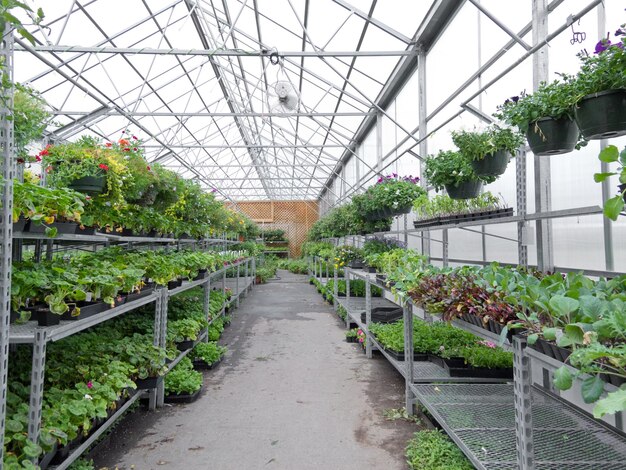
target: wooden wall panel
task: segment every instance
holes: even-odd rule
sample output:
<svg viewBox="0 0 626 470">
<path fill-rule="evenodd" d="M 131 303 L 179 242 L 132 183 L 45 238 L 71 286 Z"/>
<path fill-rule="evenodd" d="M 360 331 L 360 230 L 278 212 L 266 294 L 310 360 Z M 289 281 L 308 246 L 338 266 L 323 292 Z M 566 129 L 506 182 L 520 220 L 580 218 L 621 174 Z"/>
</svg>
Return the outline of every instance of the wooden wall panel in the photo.
<svg viewBox="0 0 626 470">
<path fill-rule="evenodd" d="M 232 204 L 229 206 L 245 214 L 258 224 L 261 228 L 268 229 L 280 229 L 285 230 L 288 241 L 289 239 L 290 257 L 299 257 L 301 254 L 301 246 L 306 240 L 306 236 L 310 228 L 319 217 L 319 209 L 317 201 L 244 201 L 237 202 L 236 207 Z"/>
</svg>

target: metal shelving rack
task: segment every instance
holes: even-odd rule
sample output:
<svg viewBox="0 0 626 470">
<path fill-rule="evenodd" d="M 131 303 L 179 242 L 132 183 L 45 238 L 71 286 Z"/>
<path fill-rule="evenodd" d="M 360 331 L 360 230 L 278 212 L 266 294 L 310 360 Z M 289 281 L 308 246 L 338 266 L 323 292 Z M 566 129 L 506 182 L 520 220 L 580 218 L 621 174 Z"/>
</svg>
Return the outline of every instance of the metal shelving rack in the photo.
<svg viewBox="0 0 626 470">
<path fill-rule="evenodd" d="M 239 300 L 253 285 L 255 266 L 254 259 L 248 258 L 229 265 L 208 275 L 203 279 L 185 282 L 175 289 L 159 288 L 146 297 L 124 304 L 83 320 L 71 321 L 63 321 L 58 325 L 40 328 L 34 320 L 21 325 L 12 325 L 9 338 L 12 344 L 33 344 L 30 404 L 28 434 L 32 442 L 38 442 L 41 425 L 41 415 L 43 403 L 46 351 L 47 342 L 59 340 L 151 303 L 155 302 L 155 312 L 154 345 L 164 348 L 166 344 L 168 302 L 171 297 L 196 287 L 202 287 L 204 292 L 203 299 L 204 314 L 209 318 L 209 304 L 212 281 L 216 279 L 223 291 L 227 284 L 232 285 L 233 294 L 230 300 L 225 301 L 220 312 L 216 317 L 209 319 L 210 324 L 223 315 L 227 304 L 234 303 L 238 306 Z M 66 460 L 54 470 L 64 470 L 74 461 L 108 428 L 118 419 L 122 414 L 118 411 L 101 426 L 96 433 L 78 448 L 70 453 Z M 164 405 L 164 383 L 161 379 L 155 389 L 135 394 L 130 398 L 134 401 L 145 394 L 149 396 L 149 408 L 154 409 Z M 189 349 L 180 353 L 168 366 L 168 371 L 192 350 Z M 226 275 L 229 270 L 236 270 L 237 277 L 226 281 Z M 207 330 L 195 342 L 208 341 Z M 244 274 L 243 281 L 240 280 L 239 274 Z M 244 271 L 240 272 L 243 265 Z"/>
<path fill-rule="evenodd" d="M 371 358 L 371 350 L 376 348 L 405 379 L 406 395 L 406 409 L 412 412 L 418 402 L 425 407 L 466 455 L 477 469 L 486 470 L 532 469 L 553 470 L 568 468 L 579 470 L 594 470 L 600 468 L 610 470 L 623 469 L 626 455 L 626 440 L 624 434 L 556 395 L 533 384 L 530 361 L 540 354 L 531 349 L 526 349 L 525 341 L 516 335 L 512 344 L 506 342 L 501 347 L 514 352 L 514 376 L 513 381 L 450 377 L 445 370 L 429 362 L 413 361 L 413 354 L 406 354 L 404 362 L 396 360 L 369 334 L 368 325 L 371 318 L 368 314 L 365 323 L 361 322 L 361 312 L 371 312 L 371 285 L 375 285 L 391 295 L 391 290 L 376 280 L 373 274 L 344 267 L 347 293 L 351 276 L 366 280 L 366 297 L 358 300 L 334 296 L 348 313 L 347 326 L 353 320 L 367 334 L 366 350 Z M 404 351 L 413 351 L 413 317 L 430 322 L 436 318 L 407 299 L 394 299 L 404 310 Z M 455 320 L 451 323 L 484 339 L 496 342 L 500 340 L 499 335 L 461 320 Z M 315 268 L 320 260 L 312 259 L 312 273 L 317 277 L 323 273 Z M 617 389 L 606 383 L 605 391 L 609 392 Z"/>
</svg>

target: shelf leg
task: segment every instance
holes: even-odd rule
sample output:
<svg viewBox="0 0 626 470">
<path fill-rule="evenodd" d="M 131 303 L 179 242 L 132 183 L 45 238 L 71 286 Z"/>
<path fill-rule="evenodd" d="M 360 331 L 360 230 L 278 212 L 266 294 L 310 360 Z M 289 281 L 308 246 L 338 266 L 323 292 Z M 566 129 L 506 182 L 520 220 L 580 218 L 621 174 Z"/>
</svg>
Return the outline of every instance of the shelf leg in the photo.
<svg viewBox="0 0 626 470">
<path fill-rule="evenodd" d="M 240 265 L 241 264 L 237 264 L 237 268 L 235 284 L 236 300 L 236 306 L 238 309 L 239 305 L 239 300 L 240 296 L 239 287 Z"/>
<path fill-rule="evenodd" d="M 211 320 L 210 315 L 210 303 L 211 281 L 210 276 L 209 276 L 203 286 L 203 311 L 205 318 L 209 321 Z M 208 333 L 205 337 L 203 342 L 208 343 Z"/>
<path fill-rule="evenodd" d="M 225 283 L 226 277 L 226 273 L 227 269 L 225 269 L 222 274 L 221 289 L 224 294 L 225 294 L 226 288 Z M 225 315 L 226 309 L 226 305 L 228 302 L 225 298 L 222 308 L 221 315 Z"/>
<path fill-rule="evenodd" d="M 532 399 L 531 395 L 532 385 L 532 381 L 529 357 L 524 354 L 526 345 L 526 339 L 519 336 L 513 336 L 514 362 L 514 389 L 517 455 L 518 467 L 522 470 L 534 470 L 533 426 L 532 419 Z"/>
<path fill-rule="evenodd" d="M 334 270 L 334 275 L 333 296 L 333 304 L 335 312 L 337 311 L 338 307 L 338 300 L 337 302 L 338 296 L 338 269 L 335 265 Z"/>
<path fill-rule="evenodd" d="M 31 380 L 30 402 L 29 411 L 28 438 L 33 442 L 38 444 L 40 433 L 43 399 L 45 372 L 46 346 L 47 340 L 47 332 L 46 328 L 37 328 L 35 332 L 35 340 L 33 346 Z"/>
<path fill-rule="evenodd" d="M 372 346 L 373 346 L 369 330 L 369 326 L 371 322 L 372 299 L 371 298 L 371 284 L 368 277 L 365 281 L 365 308 L 366 318 L 365 323 L 366 345 L 366 357 L 371 360 L 372 356 Z"/>
<path fill-rule="evenodd" d="M 350 306 L 350 272 L 349 268 L 345 267 L 344 270 L 344 274 L 346 282 L 346 305 Z M 346 311 L 346 328 L 349 329 L 350 327 L 350 323 L 351 323 Z"/>
<path fill-rule="evenodd" d="M 415 401 L 415 397 L 411 389 L 411 385 L 414 379 L 414 370 L 413 366 L 414 362 L 413 351 L 414 351 L 413 338 L 413 315 L 410 303 L 405 300 L 403 304 L 404 334 L 405 368 L 405 394 L 406 398 L 405 407 L 407 414 L 411 415 L 415 414 L 414 405 Z"/>
</svg>

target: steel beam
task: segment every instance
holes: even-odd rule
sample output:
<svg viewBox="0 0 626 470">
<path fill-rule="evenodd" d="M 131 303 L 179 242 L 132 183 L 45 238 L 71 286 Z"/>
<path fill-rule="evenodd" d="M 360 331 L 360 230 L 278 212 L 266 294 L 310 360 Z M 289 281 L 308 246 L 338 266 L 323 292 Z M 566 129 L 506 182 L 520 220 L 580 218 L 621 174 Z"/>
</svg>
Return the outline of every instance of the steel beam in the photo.
<svg viewBox="0 0 626 470">
<path fill-rule="evenodd" d="M 37 52 L 64 53 L 78 53 L 124 55 L 186 56 L 221 57 L 264 57 L 269 58 L 274 52 L 267 50 L 250 51 L 219 49 L 163 49 L 147 48 L 99 47 L 43 45 L 32 46 Z M 279 51 L 279 57 L 315 57 L 319 58 L 332 57 L 394 57 L 413 56 L 415 52 L 404 50 L 390 51 L 323 51 Z M 28 50 L 17 44 L 15 51 L 22 52 Z"/>
<path fill-rule="evenodd" d="M 368 14 L 360 10 L 343 0 L 333 0 L 333 2 L 349 11 L 353 14 L 366 21 L 365 22 L 373 25 L 386 33 L 408 45 L 412 43 L 412 39 L 406 36 L 380 21 L 373 18 L 371 14 Z"/>
</svg>

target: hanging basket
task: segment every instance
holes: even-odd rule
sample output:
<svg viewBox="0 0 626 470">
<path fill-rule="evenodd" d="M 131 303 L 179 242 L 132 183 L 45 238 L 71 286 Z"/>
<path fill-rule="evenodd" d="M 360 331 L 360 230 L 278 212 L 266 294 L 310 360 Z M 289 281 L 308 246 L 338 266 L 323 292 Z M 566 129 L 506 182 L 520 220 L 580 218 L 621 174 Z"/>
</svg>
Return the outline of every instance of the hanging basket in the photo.
<svg viewBox="0 0 626 470">
<path fill-rule="evenodd" d="M 481 180 L 471 180 L 469 181 L 463 182 L 456 186 L 449 185 L 445 185 L 446 191 L 448 195 L 451 199 L 469 199 L 477 197 L 480 193 L 482 188 L 482 184 L 483 184 Z"/>
<path fill-rule="evenodd" d="M 471 164 L 477 176 L 489 177 L 502 175 L 505 171 L 509 160 L 509 153 L 505 150 L 500 150 L 494 153 L 488 154 L 483 158 L 484 159 L 471 161 Z"/>
<path fill-rule="evenodd" d="M 583 97 L 578 103 L 575 109 L 576 121 L 584 137 L 589 140 L 594 140 L 618 137 L 622 135 L 626 135 L 626 89 L 615 89 L 592 94 Z"/>
<path fill-rule="evenodd" d="M 102 175 L 100 176 L 87 176 L 79 178 L 71 182 L 68 186 L 68 188 L 82 193 L 89 194 L 98 194 L 102 193 L 105 187 L 106 183 L 106 176 Z"/>
<path fill-rule="evenodd" d="M 551 118 L 542 118 L 529 125 L 526 135 L 529 145 L 534 154 L 539 156 L 544 155 L 554 155 L 572 152 L 578 142 L 579 132 L 578 125 L 572 119 L 566 118 L 555 119 Z"/>
</svg>

